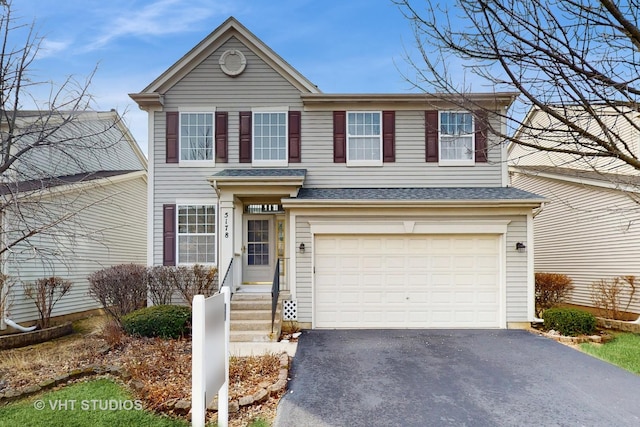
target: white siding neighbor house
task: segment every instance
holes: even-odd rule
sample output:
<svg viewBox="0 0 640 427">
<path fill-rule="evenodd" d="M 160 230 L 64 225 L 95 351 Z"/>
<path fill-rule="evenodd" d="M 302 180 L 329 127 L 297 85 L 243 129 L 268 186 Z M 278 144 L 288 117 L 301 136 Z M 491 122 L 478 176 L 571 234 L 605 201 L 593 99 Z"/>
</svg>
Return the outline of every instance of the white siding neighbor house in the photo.
<svg viewBox="0 0 640 427">
<path fill-rule="evenodd" d="M 89 296 L 88 276 L 97 270 L 122 263 L 146 263 L 147 240 L 146 236 L 147 160 L 119 116 L 115 111 L 54 114 L 39 111 L 21 111 L 19 115 L 23 125 L 41 129 L 57 127 L 56 120 L 70 120 L 49 138 L 56 142 L 50 147 L 42 146 L 20 157 L 3 176 L 0 185 L 2 236 L 5 247 L 9 246 L 2 256 L 2 273 L 16 283 L 8 296 L 1 328 L 6 329 L 4 316 L 25 326 L 34 323 L 39 317 L 35 304 L 24 296 L 22 284 L 57 275 L 73 283 L 71 291 L 58 302 L 52 313 L 53 317 L 74 314 L 100 308 L 99 303 Z M 50 122 L 42 124 L 43 116 Z M 22 135 L 28 139 L 28 131 Z"/>
<path fill-rule="evenodd" d="M 505 328 L 534 320 L 533 279 L 533 252 L 519 247 L 533 248 L 532 213 L 544 198 L 509 186 L 503 145 L 487 133 L 487 121 L 500 128 L 499 115 L 462 111 L 454 105 L 429 94 L 325 94 L 236 20 L 231 17 L 133 98 L 149 115 L 149 265 L 209 264 L 218 266 L 222 277 L 233 272 L 233 294 L 268 292 L 276 276 L 286 296 L 285 310 L 305 328 Z M 476 103 L 497 112 L 512 104 L 514 93 L 474 94 Z"/>
<path fill-rule="evenodd" d="M 535 242 L 535 271 L 566 274 L 573 279 L 575 288 L 568 302 L 585 306 L 594 306 L 591 296 L 592 284 L 597 281 L 621 276 L 634 275 L 640 279 L 640 171 L 621 162 L 608 159 L 582 159 L 563 154 L 551 153 L 541 150 L 529 149 L 519 145 L 510 145 L 508 153 L 512 185 L 517 188 L 543 195 L 548 201 L 536 215 L 534 220 Z M 631 152 L 640 153 L 640 118 L 637 112 L 629 111 L 623 114 L 602 108 L 601 119 L 607 123 L 607 128 L 620 135 Z M 545 128 L 550 129 L 541 138 L 542 143 L 558 143 L 566 135 L 549 115 L 533 108 L 527 118 L 532 128 Z M 630 312 L 640 313 L 640 306 L 637 302 L 629 307 Z"/>
</svg>

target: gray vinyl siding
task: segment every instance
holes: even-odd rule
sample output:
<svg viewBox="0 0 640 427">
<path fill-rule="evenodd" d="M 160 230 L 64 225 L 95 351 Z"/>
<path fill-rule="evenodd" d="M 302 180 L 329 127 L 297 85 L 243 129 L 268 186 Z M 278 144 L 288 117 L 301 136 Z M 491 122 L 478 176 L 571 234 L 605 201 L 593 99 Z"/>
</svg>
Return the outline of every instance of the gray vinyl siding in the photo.
<svg viewBox="0 0 640 427">
<path fill-rule="evenodd" d="M 525 216 L 515 216 L 506 218 L 511 221 L 507 227 L 506 246 L 506 316 L 507 322 L 524 322 L 531 321 L 528 311 L 527 262 L 528 258 L 527 253 L 521 253 L 515 250 L 516 243 L 519 242 L 527 243 L 527 220 Z"/>
<path fill-rule="evenodd" d="M 530 321 L 528 310 L 527 267 L 527 254 L 515 251 L 516 242 L 527 242 L 527 223 L 526 216 L 509 216 L 500 219 L 510 220 L 505 241 L 506 263 L 506 322 L 525 322 Z M 313 248 L 304 254 L 297 253 L 295 266 L 298 318 L 299 322 L 312 322 L 313 297 L 312 286 L 312 261 Z M 313 219 L 321 219 L 305 216 L 296 216 L 296 242 L 312 242 L 309 225 L 309 221 Z M 480 217 L 476 219 L 496 219 L 496 217 Z"/>
<path fill-rule="evenodd" d="M 146 212 L 147 184 L 142 177 L 104 185 L 99 188 L 83 192 L 58 196 L 50 204 L 51 209 L 69 208 L 74 209 L 87 208 L 72 219 L 63 225 L 66 231 L 77 232 L 75 237 L 62 232 L 51 235 L 37 235 L 32 238 L 32 243 L 44 252 L 56 252 L 56 255 L 43 258 L 35 256 L 33 250 L 24 250 L 25 246 L 14 248 L 13 255 L 7 259 L 7 274 L 16 280 L 23 282 L 31 282 L 43 277 L 60 276 L 74 283 L 70 292 L 54 306 L 53 317 L 101 307 L 96 301 L 88 295 L 89 285 L 87 278 L 93 272 L 112 265 L 127 263 L 146 264 Z M 20 323 L 39 319 L 34 303 L 24 297 L 21 284 L 17 285 L 13 292 L 13 304 L 10 310 L 12 319 Z"/>
<path fill-rule="evenodd" d="M 573 279 L 575 288 L 569 301 L 581 305 L 592 306 L 591 293 L 591 284 L 602 279 L 610 279 L 617 276 L 630 275 L 640 277 L 640 252 L 638 244 L 640 240 L 640 207 L 625 192 L 525 175 L 518 174 L 513 177 L 514 186 L 543 196 L 551 200 L 534 220 L 535 246 L 535 271 L 566 274 Z M 640 303 L 630 306 L 630 311 L 640 313 Z"/>
</svg>

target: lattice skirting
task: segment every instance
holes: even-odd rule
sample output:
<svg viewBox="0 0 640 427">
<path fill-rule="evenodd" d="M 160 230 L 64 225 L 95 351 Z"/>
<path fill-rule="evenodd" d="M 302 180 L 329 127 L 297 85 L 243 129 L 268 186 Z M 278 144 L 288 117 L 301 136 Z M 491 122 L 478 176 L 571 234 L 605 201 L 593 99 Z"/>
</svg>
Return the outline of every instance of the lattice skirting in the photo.
<svg viewBox="0 0 640 427">
<path fill-rule="evenodd" d="M 283 320 L 297 320 L 297 301 L 295 300 L 284 300 L 283 303 Z"/>
</svg>

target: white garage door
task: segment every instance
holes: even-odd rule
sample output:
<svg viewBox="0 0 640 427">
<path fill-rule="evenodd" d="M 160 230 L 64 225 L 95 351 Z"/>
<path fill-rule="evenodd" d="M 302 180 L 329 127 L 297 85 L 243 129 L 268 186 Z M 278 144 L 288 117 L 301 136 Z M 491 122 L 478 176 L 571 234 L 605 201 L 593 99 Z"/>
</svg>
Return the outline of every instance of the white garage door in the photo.
<svg viewBox="0 0 640 427">
<path fill-rule="evenodd" d="M 499 240 L 497 236 L 479 235 L 357 235 L 349 236 L 317 235 L 315 241 L 315 284 L 314 288 L 315 328 L 500 328 L 499 269 Z"/>
</svg>

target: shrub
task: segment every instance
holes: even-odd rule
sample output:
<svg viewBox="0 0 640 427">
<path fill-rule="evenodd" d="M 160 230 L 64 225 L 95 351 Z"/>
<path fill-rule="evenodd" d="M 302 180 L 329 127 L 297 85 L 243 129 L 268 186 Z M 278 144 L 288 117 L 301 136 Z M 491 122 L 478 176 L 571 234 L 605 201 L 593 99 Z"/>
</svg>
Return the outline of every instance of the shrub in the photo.
<svg viewBox="0 0 640 427">
<path fill-rule="evenodd" d="M 542 314 L 544 321 L 544 327 L 548 330 L 555 330 L 566 336 L 589 335 L 595 331 L 596 324 L 596 320 L 595 316 L 588 312 L 576 309 L 566 308 L 552 308 L 547 310 Z"/>
<path fill-rule="evenodd" d="M 217 268 L 213 267 L 207 267 L 197 264 L 191 267 L 182 266 L 172 269 L 171 272 L 174 285 L 187 303 L 191 306 L 195 295 L 203 295 L 206 297 L 210 296 L 216 291 L 217 279 Z"/>
<path fill-rule="evenodd" d="M 88 277 L 90 284 L 89 294 L 100 303 L 107 313 L 111 315 L 117 322 L 125 315 L 146 306 L 147 291 L 146 280 L 146 267 L 134 264 L 122 264 L 99 270 Z"/>
<path fill-rule="evenodd" d="M 46 328 L 50 326 L 50 320 L 53 308 L 60 299 L 70 291 L 72 283 L 60 277 L 50 277 L 36 280 L 34 283 L 28 282 L 23 285 L 25 295 L 35 303 L 40 317 L 39 324 L 41 328 Z"/>
<path fill-rule="evenodd" d="M 573 283 L 571 278 L 567 275 L 554 273 L 535 273 L 535 298 L 536 310 L 539 315 L 546 310 L 554 307 L 563 302 L 573 289 Z"/>
<path fill-rule="evenodd" d="M 171 304 L 172 296 L 176 288 L 174 280 L 173 267 L 165 266 L 156 266 L 148 268 L 147 273 L 148 287 L 149 297 L 154 305 L 167 305 Z"/>
<path fill-rule="evenodd" d="M 618 320 L 626 320 L 622 312 L 627 311 L 632 302 L 636 300 L 637 285 L 635 276 L 623 276 L 621 277 L 615 277 L 609 280 L 605 279 L 592 283 L 591 290 L 591 299 L 595 306 L 600 309 L 603 315 L 608 318 Z M 626 297 L 626 304 L 622 303 Z"/>
<path fill-rule="evenodd" d="M 124 331 L 128 334 L 149 337 L 172 338 L 178 338 L 185 335 L 188 335 L 191 322 L 191 309 L 185 306 L 167 305 L 156 305 L 135 311 L 121 318 Z"/>
<path fill-rule="evenodd" d="M 99 336 L 104 340 L 111 349 L 120 347 L 123 340 L 124 332 L 121 326 L 118 322 L 113 319 L 109 319 L 102 327 Z"/>
</svg>

